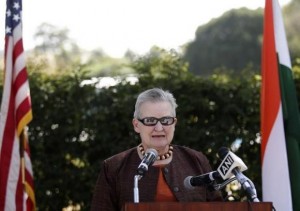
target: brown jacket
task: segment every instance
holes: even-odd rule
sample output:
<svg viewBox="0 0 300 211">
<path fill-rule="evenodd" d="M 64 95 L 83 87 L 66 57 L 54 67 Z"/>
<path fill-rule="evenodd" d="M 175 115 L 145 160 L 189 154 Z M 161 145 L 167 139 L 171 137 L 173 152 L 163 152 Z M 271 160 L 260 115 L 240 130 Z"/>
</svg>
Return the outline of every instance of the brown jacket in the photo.
<svg viewBox="0 0 300 211">
<path fill-rule="evenodd" d="M 137 168 L 141 161 L 136 148 L 133 148 L 120 153 L 114 156 L 104 160 L 102 168 L 96 184 L 92 204 L 92 211 L 120 211 L 125 202 L 133 202 L 134 196 L 133 192 L 134 182 L 134 178 Z M 211 171 L 211 167 L 206 157 L 201 152 L 185 147 L 173 145 L 174 148 L 172 161 L 167 165 L 163 169 L 164 178 L 177 199 L 178 201 L 185 202 L 196 202 L 209 201 L 222 201 L 221 193 L 217 191 L 210 192 L 206 187 L 198 187 L 193 190 L 186 189 L 183 182 L 186 177 L 203 174 Z M 138 184 L 139 192 L 139 202 L 149 202 L 154 201 L 158 179 L 159 169 L 152 166 L 150 166 L 144 177 L 140 179 Z"/>
</svg>

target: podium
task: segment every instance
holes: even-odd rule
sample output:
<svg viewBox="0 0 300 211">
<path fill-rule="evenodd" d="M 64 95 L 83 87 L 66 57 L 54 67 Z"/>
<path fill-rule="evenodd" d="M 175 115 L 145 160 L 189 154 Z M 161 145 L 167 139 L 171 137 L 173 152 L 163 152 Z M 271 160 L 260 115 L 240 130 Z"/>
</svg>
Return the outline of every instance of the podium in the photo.
<svg viewBox="0 0 300 211">
<path fill-rule="evenodd" d="M 123 206 L 122 211 L 199 211 L 203 210 L 208 211 L 272 211 L 272 202 L 146 202 L 142 202 L 140 203 L 127 203 Z"/>
</svg>

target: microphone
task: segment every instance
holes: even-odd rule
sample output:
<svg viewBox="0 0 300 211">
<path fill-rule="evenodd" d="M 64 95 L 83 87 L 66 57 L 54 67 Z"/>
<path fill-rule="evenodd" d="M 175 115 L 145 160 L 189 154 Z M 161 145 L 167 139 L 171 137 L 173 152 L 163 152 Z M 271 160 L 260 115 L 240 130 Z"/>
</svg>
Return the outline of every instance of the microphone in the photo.
<svg viewBox="0 0 300 211">
<path fill-rule="evenodd" d="M 246 193 L 248 198 L 252 201 L 255 202 L 259 202 L 259 199 L 257 198 L 256 191 L 255 187 L 252 181 L 243 174 L 242 171 L 247 170 L 247 167 L 241 159 L 225 147 L 221 147 L 218 153 L 219 157 L 223 160 L 217 170 L 222 178 L 225 180 L 225 179 L 229 178 L 234 175 L 238 181 L 242 186 Z"/>
<path fill-rule="evenodd" d="M 152 165 L 156 159 L 158 155 L 158 153 L 155 149 L 151 148 L 149 149 L 147 149 L 145 153 L 144 157 L 139 165 L 137 169 L 137 174 L 141 176 L 144 176 L 145 172 L 148 171 L 148 167 Z"/>
<path fill-rule="evenodd" d="M 241 172 L 247 170 L 247 166 L 245 164 L 240 158 L 230 151 L 225 147 L 221 147 L 219 150 L 218 154 L 221 159 L 223 159 L 223 160 L 217 169 L 217 170 L 222 178 L 223 178 L 223 180 L 227 179 L 233 176 L 234 174 L 233 170 L 236 169 L 237 169 Z"/>
<path fill-rule="evenodd" d="M 186 188 L 191 190 L 195 188 L 195 186 L 206 186 L 210 185 L 217 179 L 221 178 L 221 177 L 218 171 L 213 171 L 208 173 L 196 176 L 189 176 L 184 179 L 184 184 L 185 188 Z"/>
</svg>

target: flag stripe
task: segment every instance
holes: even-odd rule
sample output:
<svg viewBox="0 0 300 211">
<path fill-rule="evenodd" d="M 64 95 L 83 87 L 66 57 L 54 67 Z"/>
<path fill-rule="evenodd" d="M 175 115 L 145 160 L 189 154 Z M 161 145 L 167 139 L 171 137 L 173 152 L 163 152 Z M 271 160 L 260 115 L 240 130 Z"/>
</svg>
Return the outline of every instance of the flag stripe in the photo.
<svg viewBox="0 0 300 211">
<path fill-rule="evenodd" d="M 18 49 L 16 48 L 20 48 L 19 45 L 23 44 L 21 39 L 17 44 L 18 46 L 15 46 L 14 50 L 13 54 L 14 52 L 14 71 L 15 75 L 14 76 L 14 80 L 16 80 L 16 78 L 15 77 L 19 75 L 20 71 L 24 70 L 24 68 L 26 69 L 25 65 L 24 67 L 25 60 L 25 56 L 23 52 L 20 51 L 24 49 Z"/>
<path fill-rule="evenodd" d="M 269 137 L 274 123 L 277 117 L 280 104 L 280 94 L 279 81 L 278 74 L 274 71 L 271 76 L 267 70 L 278 70 L 278 65 L 276 56 L 275 41 L 273 22 L 272 4 L 266 4 L 265 10 L 264 23 L 264 38 L 268 38 L 263 40 L 262 68 L 263 69 L 262 76 L 262 94 L 261 107 L 262 139 L 262 159 L 264 156 L 265 150 L 267 143 Z M 268 104 L 273 106 L 266 106 L 267 102 Z M 272 2 L 267 0 L 266 2 Z"/>
<path fill-rule="evenodd" d="M 14 111 L 13 112 L 14 105 L 13 98 L 10 97 L 8 109 L 7 113 L 8 115 L 6 118 L 5 127 L 3 132 L 4 132 L 2 137 L 5 137 L 2 142 L 1 155 L 0 165 L 1 167 L 0 190 L 0 210 L 5 210 L 5 203 L 6 199 L 5 198 L 7 194 L 7 190 L 8 176 L 12 157 L 10 155 L 14 154 L 12 149 L 16 149 L 17 146 L 14 146 L 15 142 L 10 140 L 14 140 L 14 135 L 15 130 L 14 123 L 14 119 L 12 115 Z M 5 118 L 5 115 L 1 117 Z M 13 190 L 12 193 L 14 192 Z"/>
<path fill-rule="evenodd" d="M 291 62 L 289 54 L 288 46 L 286 38 L 285 31 L 282 18 L 281 11 L 280 7 L 277 1 L 275 1 L 273 7 L 273 12 L 274 22 L 272 21 L 274 25 L 274 33 L 276 37 L 275 41 L 276 45 L 276 48 L 277 52 L 281 52 L 278 54 L 279 62 L 280 64 L 289 67 L 291 70 Z"/>
<path fill-rule="evenodd" d="M 30 103 L 31 103 L 29 99 L 27 98 L 25 98 L 19 105 L 17 109 L 16 110 L 16 119 L 18 124 L 20 124 L 20 121 L 25 117 L 27 113 L 31 112 Z M 29 123 L 31 119 L 26 119 L 28 120 L 24 123 L 27 124 L 28 124 L 28 121 Z"/>
<path fill-rule="evenodd" d="M 296 210 L 300 210 L 300 202 L 299 198 L 300 194 L 300 181 L 299 183 L 300 174 L 300 127 L 299 108 L 296 95 L 296 90 L 294 85 L 293 80 L 291 69 L 283 65 L 280 65 L 280 73 L 282 97 L 283 104 L 285 108 L 283 110 L 286 143 L 287 148 L 290 178 L 292 195 L 293 209 Z"/>
<path fill-rule="evenodd" d="M 15 79 L 14 84 L 14 86 L 17 90 L 20 89 L 23 84 L 26 84 L 26 87 L 27 85 L 27 80 L 28 76 L 26 70 L 27 69 L 23 67 L 21 71 L 19 73 Z M 17 97 L 17 99 L 19 98 L 21 97 Z"/>
<path fill-rule="evenodd" d="M 22 24 L 20 23 L 16 25 L 15 24 L 13 31 L 13 37 L 12 35 L 13 39 L 14 43 L 13 42 L 14 46 L 20 47 L 19 46 L 15 44 L 20 41 L 22 38 Z M 11 2 L 11 0 L 6 1 L 9 2 Z M 22 45 L 23 47 L 23 44 Z"/>
<path fill-rule="evenodd" d="M 24 83 L 20 85 L 22 86 L 20 86 L 15 94 L 16 96 L 16 105 L 19 106 L 20 106 L 20 105 L 24 100 L 28 98 L 29 93 L 28 92 L 28 83 L 26 82 Z M 18 87 L 14 87 L 15 89 Z M 29 98 L 28 100 L 30 100 Z"/>
</svg>

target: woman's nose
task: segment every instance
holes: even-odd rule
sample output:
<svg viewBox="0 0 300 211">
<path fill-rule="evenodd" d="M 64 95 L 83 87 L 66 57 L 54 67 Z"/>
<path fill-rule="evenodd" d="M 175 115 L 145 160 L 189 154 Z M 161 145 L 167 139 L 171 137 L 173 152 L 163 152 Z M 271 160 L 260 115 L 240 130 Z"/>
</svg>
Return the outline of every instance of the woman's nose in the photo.
<svg viewBox="0 0 300 211">
<path fill-rule="evenodd" d="M 163 127 L 161 123 L 159 122 L 161 121 L 158 121 L 154 128 L 156 132 L 157 131 L 162 131 L 163 129 Z"/>
</svg>

